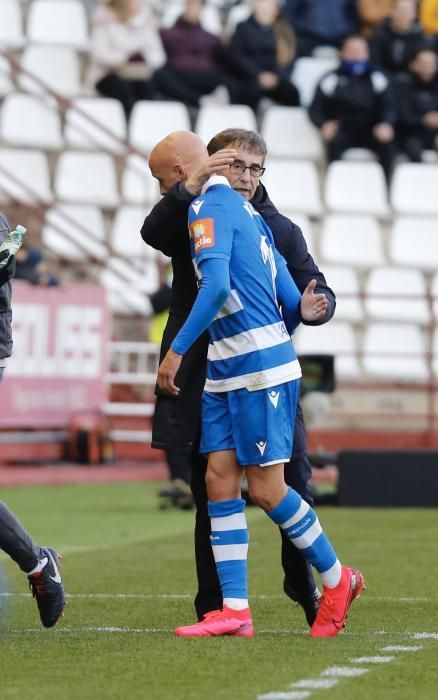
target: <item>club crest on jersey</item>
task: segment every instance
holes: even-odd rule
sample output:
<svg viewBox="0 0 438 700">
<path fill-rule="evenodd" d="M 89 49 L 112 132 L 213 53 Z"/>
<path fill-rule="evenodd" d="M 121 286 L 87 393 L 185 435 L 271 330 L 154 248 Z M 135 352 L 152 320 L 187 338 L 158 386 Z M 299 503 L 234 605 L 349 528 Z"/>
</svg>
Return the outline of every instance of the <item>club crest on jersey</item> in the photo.
<svg viewBox="0 0 438 700">
<path fill-rule="evenodd" d="M 190 235 L 193 241 L 195 253 L 196 253 L 205 248 L 212 247 L 215 245 L 214 222 L 212 218 L 205 218 L 193 222 L 190 226 Z"/>
</svg>

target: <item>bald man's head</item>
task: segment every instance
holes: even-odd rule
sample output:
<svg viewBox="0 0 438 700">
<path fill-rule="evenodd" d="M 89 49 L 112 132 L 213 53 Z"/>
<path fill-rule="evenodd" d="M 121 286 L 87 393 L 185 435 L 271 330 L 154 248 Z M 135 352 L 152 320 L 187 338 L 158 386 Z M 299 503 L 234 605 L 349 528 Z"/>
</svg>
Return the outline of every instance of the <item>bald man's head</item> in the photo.
<svg viewBox="0 0 438 700">
<path fill-rule="evenodd" d="M 189 131 L 175 131 L 168 135 L 153 148 L 149 160 L 149 166 L 153 176 L 159 181 L 161 195 L 166 194 L 172 186 L 178 182 L 185 181 L 199 166 L 208 156 L 206 145 L 198 135 Z"/>
</svg>

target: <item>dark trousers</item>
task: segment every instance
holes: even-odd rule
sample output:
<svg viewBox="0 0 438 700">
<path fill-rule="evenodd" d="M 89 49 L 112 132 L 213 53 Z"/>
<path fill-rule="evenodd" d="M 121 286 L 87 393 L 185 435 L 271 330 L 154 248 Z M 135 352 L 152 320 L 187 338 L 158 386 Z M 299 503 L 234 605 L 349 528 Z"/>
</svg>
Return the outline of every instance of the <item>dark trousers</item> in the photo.
<svg viewBox="0 0 438 700">
<path fill-rule="evenodd" d="M 39 546 L 35 544 L 14 515 L 4 503 L 0 500 L 0 548 L 6 552 L 19 566 L 23 571 L 28 572 L 37 566 L 39 558 L 43 558 L 44 554 Z"/>
<path fill-rule="evenodd" d="M 211 528 L 208 512 L 208 500 L 205 482 L 207 463 L 206 457 L 195 452 L 192 458 L 192 490 L 196 506 L 195 535 L 195 553 L 198 590 L 194 603 L 199 620 L 207 612 L 222 607 L 222 595 L 210 541 Z M 311 569 L 301 553 L 280 530 L 282 539 L 281 546 L 281 559 L 285 577 L 285 587 L 297 597 L 304 599 L 310 599 L 316 588 Z M 291 462 L 285 465 L 285 482 L 296 490 L 311 506 L 313 502 L 308 483 L 311 475 L 311 467 L 305 450 L 306 440 L 304 425 L 302 418 L 301 409 L 299 409 L 295 426 L 294 447 L 299 446 L 301 451 L 295 453 Z"/>
<path fill-rule="evenodd" d="M 170 449 L 165 450 L 171 480 L 180 479 L 184 481 L 188 484 L 190 484 L 191 478 L 191 461 L 190 456 L 179 451 Z"/>
<path fill-rule="evenodd" d="M 395 141 L 387 143 L 383 143 L 377 140 L 373 135 L 371 125 L 363 129 L 351 130 L 346 130 L 341 127 L 334 139 L 326 144 L 328 162 L 340 159 L 343 153 L 350 148 L 366 148 L 376 153 L 383 168 L 387 180 L 388 182 L 392 173 L 394 160 L 397 152 Z"/>
<path fill-rule="evenodd" d="M 401 148 L 412 162 L 422 162 L 422 152 L 425 150 L 438 150 L 437 144 L 438 130 L 427 128 L 423 128 L 401 136 L 400 140 Z"/>
<path fill-rule="evenodd" d="M 155 74 L 155 79 L 157 88 L 160 93 L 169 98 L 180 101 L 190 106 L 199 107 L 199 99 L 203 96 L 207 95 L 219 86 L 224 86 L 229 90 L 231 102 L 234 102 L 238 92 L 237 84 L 228 76 L 221 72 L 213 72 L 179 71 L 167 68 L 161 68 Z"/>
<path fill-rule="evenodd" d="M 262 90 L 255 80 L 242 83 L 241 90 L 239 96 L 238 103 L 247 104 L 255 110 L 263 97 L 268 98 L 280 105 L 296 107 L 300 104 L 299 92 L 293 83 L 285 79 L 280 79 L 278 84 L 273 90 Z"/>
<path fill-rule="evenodd" d="M 153 80 L 127 80 L 110 73 L 95 84 L 96 89 L 101 95 L 119 100 L 122 105 L 128 119 L 134 105 L 137 101 L 154 99 L 155 93 L 155 86 Z"/>
</svg>

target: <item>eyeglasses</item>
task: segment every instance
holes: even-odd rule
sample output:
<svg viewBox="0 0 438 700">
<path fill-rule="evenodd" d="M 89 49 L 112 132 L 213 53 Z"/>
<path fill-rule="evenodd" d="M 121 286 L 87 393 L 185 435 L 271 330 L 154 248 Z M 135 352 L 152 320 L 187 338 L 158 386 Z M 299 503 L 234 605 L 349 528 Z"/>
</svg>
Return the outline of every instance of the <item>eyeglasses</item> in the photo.
<svg viewBox="0 0 438 700">
<path fill-rule="evenodd" d="M 242 175 L 246 170 L 250 171 L 251 176 L 258 178 L 260 178 L 264 173 L 267 168 L 256 165 L 247 166 L 243 163 L 239 162 L 235 162 L 230 164 L 230 172 L 237 175 Z"/>
</svg>

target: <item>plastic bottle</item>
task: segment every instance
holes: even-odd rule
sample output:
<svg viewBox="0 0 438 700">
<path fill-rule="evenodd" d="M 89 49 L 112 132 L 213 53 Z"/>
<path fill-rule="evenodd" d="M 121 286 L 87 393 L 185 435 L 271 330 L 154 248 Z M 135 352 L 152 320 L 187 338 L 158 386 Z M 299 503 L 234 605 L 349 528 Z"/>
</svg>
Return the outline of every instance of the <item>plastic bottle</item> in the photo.
<svg viewBox="0 0 438 700">
<path fill-rule="evenodd" d="M 23 238 L 26 233 L 27 229 L 19 224 L 15 229 L 10 232 L 5 238 L 3 242 L 0 246 L 0 253 L 6 250 L 10 253 L 5 259 L 0 262 L 0 268 L 5 267 L 9 260 L 10 256 L 15 255 L 17 251 L 21 248 L 23 242 Z"/>
</svg>

